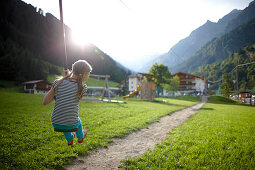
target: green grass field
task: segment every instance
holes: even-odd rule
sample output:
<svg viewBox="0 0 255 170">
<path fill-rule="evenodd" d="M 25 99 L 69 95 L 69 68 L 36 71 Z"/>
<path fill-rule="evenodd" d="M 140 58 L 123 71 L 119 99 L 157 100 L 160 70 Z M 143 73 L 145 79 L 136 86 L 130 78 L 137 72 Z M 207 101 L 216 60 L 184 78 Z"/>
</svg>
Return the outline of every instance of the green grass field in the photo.
<svg viewBox="0 0 255 170">
<path fill-rule="evenodd" d="M 153 150 L 149 151 L 139 158 L 125 160 L 122 165 L 124 169 L 238 169 L 254 169 L 255 165 L 255 107 L 241 105 L 231 100 L 219 96 L 215 96 L 210 98 L 208 103 L 196 114 L 192 116 L 189 120 L 182 125 L 171 131 L 168 138 Z"/>
<path fill-rule="evenodd" d="M 44 106 L 42 105 L 43 95 L 34 95 L 30 94 L 13 92 L 10 90 L 0 90 L 0 140 L 0 169 L 37 169 L 41 168 L 54 169 L 63 168 L 63 165 L 71 162 L 78 155 L 82 155 L 87 154 L 91 151 L 101 146 L 105 146 L 112 141 L 114 137 L 122 137 L 138 129 L 147 127 L 149 123 L 156 121 L 161 117 L 170 113 L 198 103 L 200 99 L 192 97 L 163 99 L 168 102 L 163 102 L 161 98 L 154 102 L 146 101 L 142 101 L 135 99 L 126 100 L 126 103 L 80 103 L 80 116 L 83 125 L 89 132 L 84 144 L 79 144 L 76 139 L 73 146 L 69 147 L 62 133 L 54 132 L 50 120 L 51 113 L 55 104 Z"/>
</svg>

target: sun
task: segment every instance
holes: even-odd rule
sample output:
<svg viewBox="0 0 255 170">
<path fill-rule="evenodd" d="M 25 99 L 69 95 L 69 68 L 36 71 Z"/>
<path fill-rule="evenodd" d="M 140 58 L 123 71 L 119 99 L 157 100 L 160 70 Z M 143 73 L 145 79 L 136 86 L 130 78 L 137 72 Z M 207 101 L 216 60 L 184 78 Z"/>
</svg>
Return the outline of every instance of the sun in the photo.
<svg viewBox="0 0 255 170">
<path fill-rule="evenodd" d="M 89 32 L 83 29 L 72 29 L 72 41 L 76 44 L 81 46 L 85 46 L 90 44 L 93 43 L 92 39 L 92 35 L 88 33 Z"/>
</svg>

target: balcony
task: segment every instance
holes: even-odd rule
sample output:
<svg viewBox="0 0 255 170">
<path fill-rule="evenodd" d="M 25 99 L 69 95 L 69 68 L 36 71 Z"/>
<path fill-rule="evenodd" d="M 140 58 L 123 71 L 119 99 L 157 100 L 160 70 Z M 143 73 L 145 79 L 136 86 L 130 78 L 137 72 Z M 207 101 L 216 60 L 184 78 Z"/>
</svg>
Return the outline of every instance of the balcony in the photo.
<svg viewBox="0 0 255 170">
<path fill-rule="evenodd" d="M 195 86 L 195 83 L 183 84 L 185 83 L 179 83 L 181 84 L 178 86 L 182 87 L 188 87 Z"/>
</svg>

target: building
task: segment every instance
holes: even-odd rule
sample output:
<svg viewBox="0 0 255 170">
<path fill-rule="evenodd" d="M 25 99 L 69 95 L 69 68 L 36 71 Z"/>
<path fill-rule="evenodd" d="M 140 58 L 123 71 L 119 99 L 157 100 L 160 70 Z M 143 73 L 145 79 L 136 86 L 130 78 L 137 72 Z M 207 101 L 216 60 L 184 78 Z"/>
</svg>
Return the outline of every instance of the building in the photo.
<svg viewBox="0 0 255 170">
<path fill-rule="evenodd" d="M 236 95 L 232 96 L 231 98 L 235 100 L 240 100 L 242 103 L 251 105 L 255 106 L 255 92 L 247 91 L 241 91 L 243 92 L 239 92 L 239 95 L 237 99 Z"/>
<path fill-rule="evenodd" d="M 178 75 L 180 82 L 178 91 L 182 93 L 183 94 L 198 93 L 200 94 L 204 92 L 206 83 L 205 80 L 204 76 L 198 76 L 182 72 L 178 72 L 173 75 L 174 76 Z"/>
<path fill-rule="evenodd" d="M 32 94 L 43 94 L 47 93 L 50 89 L 52 85 L 52 84 L 45 80 L 32 80 L 34 81 L 30 81 L 22 83 L 24 86 L 24 91 L 25 91 Z"/>
<path fill-rule="evenodd" d="M 129 75 L 128 78 L 128 91 L 131 92 L 135 91 L 138 87 L 139 86 L 141 86 L 142 82 L 142 75 L 140 74 L 131 74 L 133 75 Z"/>
<path fill-rule="evenodd" d="M 255 98 L 255 92 L 247 91 L 243 91 L 239 92 L 239 98 Z"/>
</svg>

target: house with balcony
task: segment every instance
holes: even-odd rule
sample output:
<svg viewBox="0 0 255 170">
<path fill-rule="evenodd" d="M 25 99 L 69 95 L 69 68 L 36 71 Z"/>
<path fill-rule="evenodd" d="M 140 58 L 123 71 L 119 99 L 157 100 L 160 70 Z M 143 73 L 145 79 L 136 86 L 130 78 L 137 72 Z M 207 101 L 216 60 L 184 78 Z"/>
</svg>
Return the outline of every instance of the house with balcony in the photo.
<svg viewBox="0 0 255 170">
<path fill-rule="evenodd" d="M 22 83 L 24 86 L 24 91 L 25 91 L 32 94 L 43 94 L 47 93 L 50 89 L 52 85 L 51 83 L 45 80 L 32 80 L 34 81 L 30 81 Z"/>
<path fill-rule="evenodd" d="M 187 73 L 182 72 L 178 72 L 173 75 L 174 76 L 178 75 L 179 79 L 180 82 L 178 91 L 182 94 L 184 95 L 197 94 L 202 94 L 205 90 L 206 82 L 204 76 L 199 77 L 201 76 L 194 75 Z"/>
</svg>

